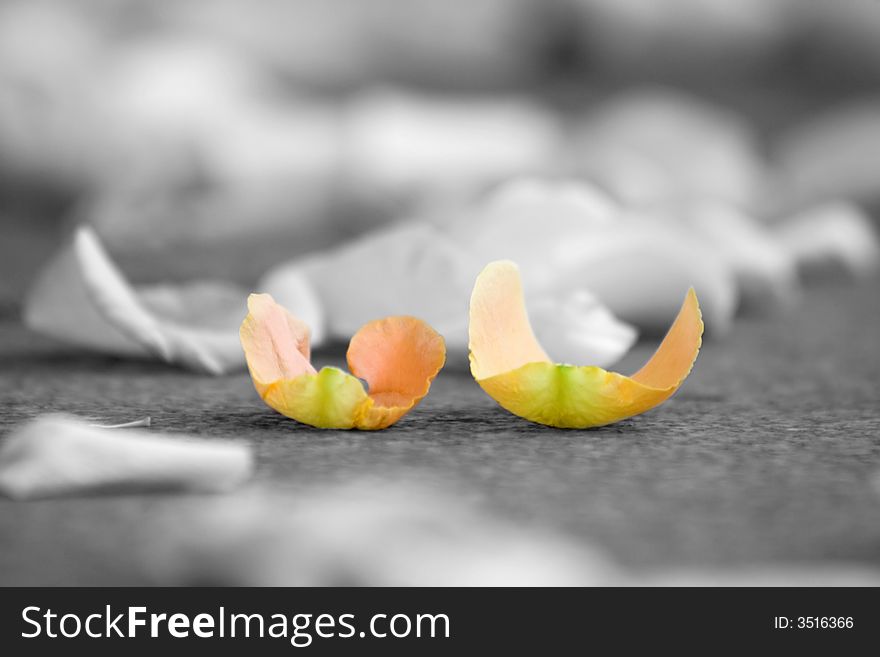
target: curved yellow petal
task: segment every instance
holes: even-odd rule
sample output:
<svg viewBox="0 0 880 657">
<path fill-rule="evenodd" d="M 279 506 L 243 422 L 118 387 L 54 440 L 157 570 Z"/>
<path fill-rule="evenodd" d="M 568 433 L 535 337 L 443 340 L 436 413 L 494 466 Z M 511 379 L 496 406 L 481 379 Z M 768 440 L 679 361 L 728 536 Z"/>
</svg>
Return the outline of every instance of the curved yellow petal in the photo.
<svg viewBox="0 0 880 657">
<path fill-rule="evenodd" d="M 314 427 L 341 429 L 381 429 L 392 425 L 416 405 L 428 392 L 431 382 L 445 363 L 445 346 L 442 337 L 423 321 L 412 317 L 391 317 L 368 323 L 353 337 L 348 352 L 349 367 L 356 377 L 334 367 L 324 367 L 317 373 L 309 361 L 309 333 L 307 327 L 266 294 L 251 294 L 248 300 L 249 313 L 241 325 L 240 336 L 255 387 L 266 404 L 283 415 Z M 370 389 L 369 395 L 356 375 L 366 380 Z"/>
<path fill-rule="evenodd" d="M 410 410 L 428 393 L 431 383 L 445 363 L 446 350 L 443 338 L 423 320 L 407 316 L 394 316 L 368 323 L 353 336 L 347 354 L 348 367 L 354 375 L 367 381 L 369 388 L 369 397 L 372 403 L 365 409 L 356 426 L 362 429 L 380 429 L 389 426 L 398 420 Z"/>
<path fill-rule="evenodd" d="M 489 264 L 477 278 L 471 300 L 470 317 L 470 354 L 472 374 L 482 388 L 506 410 L 531 421 L 560 428 L 586 428 L 606 425 L 644 412 L 662 403 L 675 392 L 690 372 L 700 348 L 703 324 L 696 294 L 693 289 L 689 290 L 677 317 L 657 351 L 637 373 L 630 377 L 592 366 L 577 366 L 551 363 L 535 339 L 528 322 L 518 268 L 512 262 L 500 261 Z"/>
</svg>

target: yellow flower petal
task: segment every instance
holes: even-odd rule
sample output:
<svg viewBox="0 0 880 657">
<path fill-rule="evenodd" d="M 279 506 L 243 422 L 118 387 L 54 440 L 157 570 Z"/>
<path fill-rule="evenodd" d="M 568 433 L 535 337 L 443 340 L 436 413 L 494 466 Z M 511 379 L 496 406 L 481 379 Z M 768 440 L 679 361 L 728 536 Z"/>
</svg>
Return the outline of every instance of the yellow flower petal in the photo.
<svg viewBox="0 0 880 657">
<path fill-rule="evenodd" d="M 423 321 L 412 317 L 390 317 L 365 324 L 353 337 L 347 355 L 350 370 L 369 384 L 369 395 L 359 379 L 335 367 L 324 367 L 317 373 L 309 361 L 308 328 L 266 294 L 252 294 L 248 300 L 249 314 L 242 323 L 240 337 L 255 387 L 267 405 L 284 415 L 300 422 L 321 428 L 374 430 L 389 427 L 412 409 L 428 392 L 431 382 L 445 363 L 445 347 L 442 337 Z"/>
<path fill-rule="evenodd" d="M 471 300 L 470 313 L 470 357 L 472 374 L 482 388 L 506 410 L 531 421 L 561 428 L 585 428 L 606 425 L 644 412 L 662 403 L 676 391 L 690 372 L 700 347 L 703 325 L 697 298 L 693 289 L 689 290 L 676 319 L 657 351 L 641 370 L 630 377 L 592 366 L 577 366 L 552 363 L 535 339 L 528 320 L 517 265 L 508 261 L 498 261 L 489 264 L 477 278 Z"/>
<path fill-rule="evenodd" d="M 336 367 L 325 367 L 316 373 L 303 374 L 294 378 L 280 380 L 270 385 L 262 396 L 267 405 L 284 415 L 305 424 L 320 428 L 349 429 L 356 427 L 365 407 L 371 404 L 360 380 Z"/>
</svg>

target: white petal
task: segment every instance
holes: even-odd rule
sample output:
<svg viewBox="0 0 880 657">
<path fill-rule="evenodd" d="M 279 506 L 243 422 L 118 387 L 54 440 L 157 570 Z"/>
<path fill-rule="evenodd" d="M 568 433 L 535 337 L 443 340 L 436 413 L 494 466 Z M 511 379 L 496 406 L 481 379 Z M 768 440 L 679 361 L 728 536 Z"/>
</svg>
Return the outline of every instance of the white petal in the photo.
<svg viewBox="0 0 880 657">
<path fill-rule="evenodd" d="M 518 178 L 502 184 L 486 198 L 484 205 L 485 214 L 513 223 L 517 217 L 525 217 L 528 221 L 542 215 L 555 222 L 572 222 L 581 227 L 588 226 L 592 227 L 609 226 L 619 220 L 621 208 L 612 198 L 594 186 L 584 182 L 569 180 L 551 180 L 539 178 Z"/>
<path fill-rule="evenodd" d="M 671 226 L 626 212 L 593 187 L 581 183 L 579 197 L 590 202 L 572 202 L 574 184 L 545 183 L 543 193 L 513 193 L 504 188 L 486 203 L 488 210 L 479 208 L 470 214 L 470 221 L 457 221 L 451 229 L 461 248 L 470 251 L 482 263 L 500 259 L 516 261 L 522 271 L 526 295 L 532 299 L 573 289 L 586 289 L 602 301 L 614 315 L 648 333 L 664 332 L 679 308 L 683 295 L 690 286 L 697 288 L 709 332 L 722 333 L 730 326 L 738 301 L 738 292 L 732 268 L 701 240 L 679 226 Z"/>
<path fill-rule="evenodd" d="M 459 325 L 466 321 L 466 304 L 474 278 L 479 270 L 479 264 L 439 230 L 427 224 L 415 223 L 407 225 L 399 225 L 376 231 L 329 251 L 314 254 L 275 269 L 263 278 L 272 290 L 295 289 L 304 275 L 323 303 L 329 335 L 340 340 L 347 340 L 366 322 L 389 315 L 413 315 L 423 319 L 442 332 L 442 327 L 447 324 Z M 462 328 L 462 343 L 466 344 L 466 330 Z M 287 306 L 296 314 L 295 306 Z"/>
<path fill-rule="evenodd" d="M 856 277 L 871 275 L 880 266 L 880 240 L 870 218 L 857 206 L 849 202 L 839 201 L 815 206 L 792 216 L 780 223 L 775 230 L 777 238 L 803 268 L 837 267 Z"/>
<path fill-rule="evenodd" d="M 727 110 L 686 94 L 660 89 L 641 89 L 622 94 L 607 101 L 591 112 L 581 126 L 575 141 L 575 170 L 599 182 L 624 202 L 643 207 L 695 197 L 713 197 L 748 207 L 755 199 L 764 168 L 754 132 L 746 122 Z"/>
<path fill-rule="evenodd" d="M 204 440 L 183 435 L 153 434 L 143 430 L 107 431 L 66 416 L 46 416 L 23 425 L 6 438 L 0 450 L 0 492 L 11 498 L 21 500 L 107 491 L 180 491 L 221 492 L 237 487 L 251 475 L 254 462 L 248 445 L 222 440 Z"/>
<path fill-rule="evenodd" d="M 734 271 L 740 291 L 741 305 L 750 308 L 767 308 L 777 305 L 790 305 L 798 295 L 799 283 L 795 258 L 767 226 L 728 204 L 716 201 L 703 201 L 692 204 L 682 212 L 685 222 L 699 237 L 703 238 Z"/>
<path fill-rule="evenodd" d="M 356 195 L 368 200 L 407 201 L 424 194 L 456 194 L 477 190 L 515 175 L 541 173 L 554 170 L 561 134 L 556 116 L 539 106 L 519 98 L 485 99 L 470 97 L 414 95 L 396 91 L 384 91 L 362 96 L 350 107 L 348 166 Z"/>
<path fill-rule="evenodd" d="M 730 328 L 738 303 L 739 293 L 733 270 L 700 240 L 681 229 L 632 219 L 613 229 L 560 240 L 550 261 L 554 267 L 567 272 L 567 278 L 595 294 L 616 317 L 635 326 L 644 333 L 654 335 L 663 334 L 674 317 L 688 288 L 692 286 L 697 290 L 708 333 L 722 334 Z M 526 280 L 529 269 L 522 267 Z M 550 267 L 546 262 L 533 265 Z"/>
<path fill-rule="evenodd" d="M 104 424 L 91 424 L 88 426 L 92 427 L 106 429 L 123 429 L 139 427 L 144 427 L 149 428 L 151 425 L 151 416 L 147 416 L 138 420 L 126 422 L 106 425 Z"/>
<path fill-rule="evenodd" d="M 26 300 L 24 316 L 27 326 L 57 339 L 105 353 L 127 356 L 151 356 L 198 371 L 218 374 L 244 368 L 244 359 L 238 338 L 238 324 L 246 312 L 244 290 L 218 283 L 209 286 L 194 284 L 137 289 L 131 286 L 109 257 L 91 228 L 83 226 L 77 229 L 72 241 L 47 267 Z M 224 289 L 222 294 L 217 293 L 218 286 Z"/>
<path fill-rule="evenodd" d="M 638 333 L 634 327 L 619 320 L 596 297 L 586 290 L 581 289 L 527 299 L 529 318 L 537 339 L 554 361 L 580 365 L 610 366 L 626 354 L 636 341 Z"/>
<path fill-rule="evenodd" d="M 729 327 L 739 298 L 733 269 L 702 241 L 686 230 L 628 216 L 602 193 L 589 185 L 519 181 L 504 187 L 477 206 L 454 217 L 391 226 L 369 234 L 330 251 L 314 254 L 278 267 L 264 277 L 276 290 L 296 289 L 305 276 L 323 303 L 330 337 L 346 340 L 365 322 L 387 315 L 406 314 L 424 318 L 446 337 L 451 364 L 467 345 L 466 302 L 476 276 L 488 260 L 511 259 L 520 265 L 529 299 L 553 298 L 552 307 L 563 308 L 563 296 L 584 289 L 600 300 L 617 318 L 651 334 L 664 332 L 680 306 L 681 298 L 690 286 L 696 286 L 710 332 L 722 333 Z M 595 355 L 610 362 L 630 339 L 630 329 L 599 320 L 599 314 L 574 317 L 574 324 L 584 330 L 584 335 L 574 338 L 573 325 L 547 309 L 539 309 L 548 339 L 544 346 L 552 350 L 554 344 L 578 362 L 596 362 L 575 354 Z M 612 342 L 602 347 L 589 341 L 610 338 Z M 594 327 L 598 332 L 594 338 L 586 336 Z"/>
<path fill-rule="evenodd" d="M 146 357 L 150 354 L 149 348 L 109 322 L 91 298 L 91 292 L 85 281 L 80 255 L 72 245 L 67 245 L 41 272 L 27 294 L 24 304 L 23 313 L 24 322 L 30 328 L 43 334 L 79 347 L 87 348 L 114 355 Z"/>
</svg>

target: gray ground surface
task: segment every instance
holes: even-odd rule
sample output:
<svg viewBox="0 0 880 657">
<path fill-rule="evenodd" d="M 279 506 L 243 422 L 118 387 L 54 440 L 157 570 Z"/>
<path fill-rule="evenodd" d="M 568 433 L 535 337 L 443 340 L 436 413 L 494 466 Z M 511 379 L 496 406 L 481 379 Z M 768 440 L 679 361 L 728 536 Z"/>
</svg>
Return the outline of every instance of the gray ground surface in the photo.
<svg viewBox="0 0 880 657">
<path fill-rule="evenodd" d="M 379 480 L 414 479 L 442 488 L 465 492 L 493 515 L 537 532 L 553 530 L 584 544 L 599 545 L 626 567 L 637 570 L 682 566 L 854 562 L 880 567 L 880 494 L 874 480 L 880 468 L 880 299 L 876 280 L 853 285 L 836 283 L 810 289 L 797 309 L 774 317 L 741 320 L 728 337 L 706 342 L 694 372 L 678 395 L 656 411 L 611 427 L 586 431 L 554 430 L 527 423 L 496 407 L 463 370 L 445 369 L 422 404 L 396 426 L 378 433 L 319 431 L 274 415 L 257 397 L 246 374 L 217 378 L 201 377 L 156 364 L 140 364 L 75 353 L 26 333 L 10 316 L 0 323 L 0 429 L 4 434 L 18 422 L 47 411 L 61 411 L 110 420 L 126 420 L 151 415 L 155 431 L 185 431 L 207 436 L 234 436 L 253 442 L 258 456 L 257 482 L 293 494 L 323 485 L 336 485 L 367 475 Z M 161 545 L 162 536 L 144 535 L 157 517 L 172 525 L 208 502 L 198 496 L 126 496 L 19 503 L 0 500 L 0 584 L 74 583 L 89 584 L 151 583 L 150 577 L 135 566 L 144 544 Z M 652 344 L 640 345 L 618 369 L 631 372 L 651 353 Z"/>
</svg>

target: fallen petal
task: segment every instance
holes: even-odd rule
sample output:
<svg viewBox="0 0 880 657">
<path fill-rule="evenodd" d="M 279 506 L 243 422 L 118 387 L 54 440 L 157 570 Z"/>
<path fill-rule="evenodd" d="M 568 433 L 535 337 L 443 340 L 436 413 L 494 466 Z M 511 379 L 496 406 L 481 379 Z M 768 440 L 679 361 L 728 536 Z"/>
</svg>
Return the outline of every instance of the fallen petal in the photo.
<svg viewBox="0 0 880 657">
<path fill-rule="evenodd" d="M 239 369 L 244 366 L 235 330 L 244 293 L 224 284 L 191 284 L 174 287 L 167 286 L 138 289 L 131 286 L 108 256 L 94 232 L 86 226 L 78 228 L 71 243 L 46 269 L 29 294 L 25 304 L 24 319 L 29 327 L 57 339 L 101 352 L 130 357 L 153 357 L 198 371 L 219 374 Z"/>
<path fill-rule="evenodd" d="M 309 361 L 310 355 L 309 330 L 308 326 L 274 301 L 269 294 L 253 294 L 248 297 L 248 313 L 239 330 L 239 337 L 245 352 L 249 370 L 258 392 L 263 395 L 270 384 L 279 380 L 293 378 L 305 373 L 316 373 Z"/>
<path fill-rule="evenodd" d="M 422 320 L 407 316 L 394 316 L 367 323 L 352 338 L 348 352 L 348 364 L 355 377 L 335 367 L 325 367 L 317 372 L 308 359 L 307 328 L 266 294 L 252 294 L 248 302 L 249 312 L 240 329 L 241 342 L 255 387 L 266 404 L 280 413 L 305 424 L 321 428 L 374 430 L 388 427 L 408 412 L 427 394 L 431 382 L 445 363 L 445 346 L 442 337 Z M 369 385 L 369 393 L 357 377 L 362 377 Z"/>
<path fill-rule="evenodd" d="M 865 277 L 875 272 L 880 264 L 880 241 L 869 217 L 856 205 L 842 200 L 819 205 L 796 214 L 780 222 L 774 229 L 778 240 L 804 270 L 818 270 L 836 267 L 855 277 Z"/>
<path fill-rule="evenodd" d="M 297 268 L 282 264 L 265 271 L 257 284 L 257 288 L 271 295 L 283 307 L 293 309 L 297 316 L 310 330 L 310 341 L 313 346 L 320 346 L 328 340 L 328 331 L 325 303 L 319 296 L 319 292 L 305 274 Z"/>
<path fill-rule="evenodd" d="M 590 362 L 603 367 L 613 364 L 626 354 L 637 340 L 638 332 L 634 327 L 620 320 L 590 292 L 584 288 L 560 293 L 549 293 L 545 295 L 533 295 L 529 303 L 531 324 L 540 344 L 547 345 L 549 350 L 563 362 Z"/>
<path fill-rule="evenodd" d="M 455 197 L 475 191 L 515 175 L 552 171 L 558 158 L 561 135 L 558 119 L 548 110 L 522 99 L 513 98 L 485 100 L 475 97 L 443 95 L 430 96 L 386 91 L 364 95 L 351 105 L 347 128 L 349 136 L 347 162 L 354 194 L 362 202 L 387 204 L 390 199 L 399 206 L 426 196 L 449 195 Z"/>
<path fill-rule="evenodd" d="M 479 263 L 438 228 L 420 222 L 397 225 L 378 230 L 328 251 L 318 253 L 275 267 L 263 277 L 260 288 L 314 328 L 309 317 L 299 312 L 299 307 L 285 304 L 282 299 L 302 296 L 288 291 L 303 287 L 304 279 L 323 304 L 328 337 L 347 341 L 361 326 L 377 317 L 408 314 L 423 318 L 448 337 L 448 326 L 460 325 L 462 347 L 466 342 L 461 300 L 466 299 L 474 276 L 479 270 Z"/>
<path fill-rule="evenodd" d="M 722 335 L 730 330 L 739 302 L 740 293 L 735 274 L 730 265 L 701 240 L 685 231 L 662 226 L 650 227 L 634 221 L 614 232 L 596 235 L 593 239 L 575 239 L 560 245 L 559 262 L 567 264 L 565 271 L 599 298 L 617 318 L 637 327 L 643 335 L 663 336 L 670 318 L 680 307 L 681 290 L 695 287 L 701 301 L 701 308 L 712 335 Z"/>
<path fill-rule="evenodd" d="M 528 318 L 517 266 L 508 260 L 489 264 L 477 278 L 471 299 L 470 316 L 471 372 L 481 387 L 505 409 L 528 420 L 551 426 L 567 428 L 585 428 L 606 425 L 644 412 L 662 403 L 675 392 L 690 372 L 700 347 L 703 325 L 696 295 L 690 290 L 675 321 L 655 354 L 636 374 L 628 377 L 593 366 L 578 366 L 552 363 L 534 336 Z"/>
<path fill-rule="evenodd" d="M 470 301 L 469 320 L 469 339 L 471 370 L 474 377 L 478 381 L 514 370 L 526 363 L 548 363 L 552 362 L 533 334 L 525 304 L 521 279 L 516 265 L 506 260 L 488 264 L 477 278 Z"/>
<path fill-rule="evenodd" d="M 394 423 L 409 411 L 428 393 L 431 383 L 445 364 L 446 353 L 444 339 L 422 320 L 407 316 L 397 316 L 375 321 L 367 324 L 353 336 L 347 355 L 348 367 L 354 375 L 365 380 L 369 387 L 369 396 L 372 404 L 367 407 L 358 421 L 359 428 L 384 428 Z"/>
<path fill-rule="evenodd" d="M 138 420 L 127 422 L 107 425 L 97 424 L 89 424 L 90 427 L 105 429 L 118 429 L 142 427 L 149 428 L 151 425 L 151 417 L 147 416 Z"/>
<path fill-rule="evenodd" d="M 43 269 L 30 289 L 24 302 L 23 317 L 25 324 L 33 330 L 68 344 L 108 354 L 127 357 L 149 357 L 152 353 L 147 346 L 139 342 L 108 320 L 94 302 L 83 275 L 82 253 L 72 244 L 67 246 Z"/>
<path fill-rule="evenodd" d="M 715 334 L 723 333 L 730 327 L 740 299 L 734 268 L 708 242 L 680 223 L 658 221 L 642 213 L 628 211 L 588 184 L 531 181 L 526 194 L 521 180 L 502 187 L 479 208 L 449 228 L 455 240 L 480 263 L 504 259 L 515 261 L 525 276 L 526 296 L 530 300 L 574 289 L 589 289 L 618 319 L 634 325 L 645 334 L 662 335 L 668 326 L 668 318 L 678 310 L 681 291 L 693 285 L 700 294 L 702 309 Z"/>
<path fill-rule="evenodd" d="M 747 207 L 754 203 L 764 167 L 756 136 L 750 126 L 733 113 L 695 97 L 661 88 L 631 91 L 610 99 L 591 112 L 581 125 L 575 139 L 575 170 L 597 181 L 624 203 L 644 208 L 685 199 L 711 197 Z"/>
<path fill-rule="evenodd" d="M 631 345 L 629 323 L 647 334 L 663 334 L 680 303 L 680 291 L 694 283 L 702 301 L 703 310 L 714 332 L 721 334 L 731 324 L 738 302 L 737 282 L 729 264 L 690 231 L 632 217 L 594 186 L 572 182 L 552 182 L 525 178 L 504 185 L 473 208 L 425 220 L 398 224 L 363 236 L 337 248 L 280 265 L 267 273 L 260 285 L 275 296 L 300 300 L 304 289 L 312 289 L 323 302 L 329 337 L 342 341 L 375 316 L 411 314 L 425 319 L 445 337 L 452 366 L 467 362 L 467 318 L 460 303 L 469 296 L 473 281 L 486 261 L 511 258 L 519 263 L 526 275 L 530 305 L 534 302 L 533 325 L 543 344 L 573 361 L 610 365 Z M 592 294 L 617 319 L 611 322 L 589 304 L 576 303 L 577 294 Z M 571 330 L 575 322 L 584 328 L 575 338 Z"/>
<path fill-rule="evenodd" d="M 296 377 L 277 380 L 267 387 L 261 397 L 268 406 L 285 416 L 304 424 L 323 429 L 346 429 L 359 428 L 358 421 L 370 404 L 369 398 L 361 382 L 353 376 L 335 367 L 328 366 L 315 373 L 302 374 Z"/>
<path fill-rule="evenodd" d="M 103 492 L 151 492 L 170 491 L 221 492 L 233 489 L 249 478 L 253 469 L 253 458 L 249 446 L 239 443 L 214 439 L 206 440 L 183 435 L 160 435 L 134 429 L 126 432 L 109 432 L 66 416 L 45 416 L 23 425 L 6 438 L 0 450 L 0 492 L 10 498 L 21 500 Z"/>
<path fill-rule="evenodd" d="M 614 224 L 620 220 L 621 206 L 610 197 L 595 187 L 580 181 L 566 180 L 549 180 L 541 178 L 517 178 L 503 184 L 485 199 L 485 213 L 513 222 L 512 216 L 520 216 L 528 219 L 543 215 L 556 224 L 563 222 L 575 228 L 592 227 L 606 227 Z"/>
<path fill-rule="evenodd" d="M 740 308 L 765 310 L 792 304 L 799 291 L 798 273 L 795 258 L 790 251 L 767 226 L 731 205 L 718 201 L 703 200 L 691 203 L 672 213 L 697 236 L 705 240 L 707 244 L 734 272 L 739 290 Z"/>
</svg>

